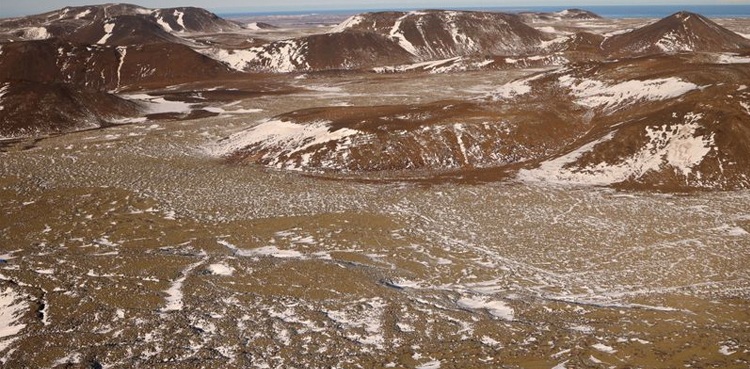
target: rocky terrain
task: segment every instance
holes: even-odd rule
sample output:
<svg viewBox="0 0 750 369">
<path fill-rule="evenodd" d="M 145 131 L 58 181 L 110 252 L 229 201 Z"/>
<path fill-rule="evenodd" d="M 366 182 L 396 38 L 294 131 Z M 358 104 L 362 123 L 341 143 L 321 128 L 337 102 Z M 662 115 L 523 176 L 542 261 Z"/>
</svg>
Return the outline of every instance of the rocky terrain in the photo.
<svg viewBox="0 0 750 369">
<path fill-rule="evenodd" d="M 281 27 L 266 20 L 228 21 L 197 8 L 147 9 L 130 4 L 69 8 L 32 17 L 0 20 L 0 263 L 0 366 L 12 368 L 376 367 L 455 368 L 748 367 L 750 263 L 750 20 L 709 18 L 680 12 L 664 19 L 605 19 L 584 10 L 513 14 L 455 11 L 384 12 L 355 15 L 334 26 Z"/>
<path fill-rule="evenodd" d="M 241 25 L 196 8 L 146 9 L 127 4 L 96 7 L 68 8 L 46 14 L 0 22 L 0 34 L 6 35 L 0 67 L 4 105 L 8 104 L 0 131 L 6 138 L 98 127 L 141 120 L 144 112 L 153 118 L 166 117 L 152 103 L 162 95 L 207 97 L 207 81 L 243 81 L 251 93 L 281 94 L 294 88 L 278 84 L 278 74 L 342 71 L 353 73 L 463 73 L 471 71 L 552 68 L 503 85 L 471 99 L 422 102 L 416 105 L 325 107 L 288 112 L 220 142 L 210 150 L 235 162 L 256 163 L 281 168 L 332 174 L 380 172 L 377 176 L 440 177 L 497 179 L 521 169 L 518 176 L 563 182 L 671 190 L 747 188 L 744 123 L 748 117 L 747 94 L 750 40 L 698 14 L 682 12 L 651 23 L 624 30 L 566 30 L 581 22 L 607 22 L 592 13 L 575 9 L 562 12 L 513 14 L 459 11 L 380 12 L 355 15 L 323 33 L 273 40 L 274 26 L 257 22 Z M 211 111 L 183 106 L 177 116 L 186 119 L 211 115 Z M 654 130 L 667 130 L 681 137 L 655 139 Z M 46 104 L 27 104 L 41 96 Z M 607 156 L 594 154 L 608 145 Z M 674 150 L 681 150 L 681 159 L 674 161 Z M 123 93 L 147 91 L 149 95 Z M 629 122 L 640 121 L 638 130 Z"/>
</svg>

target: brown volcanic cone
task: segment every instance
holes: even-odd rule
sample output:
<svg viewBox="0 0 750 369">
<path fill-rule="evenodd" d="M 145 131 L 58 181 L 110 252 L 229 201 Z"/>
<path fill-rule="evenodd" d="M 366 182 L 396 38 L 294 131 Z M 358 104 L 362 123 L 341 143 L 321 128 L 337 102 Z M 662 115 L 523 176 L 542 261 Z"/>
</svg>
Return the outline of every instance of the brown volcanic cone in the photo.
<svg viewBox="0 0 750 369">
<path fill-rule="evenodd" d="M 747 124 L 750 120 L 750 110 L 744 108 L 739 102 L 750 98 L 750 92 L 744 92 L 722 102 L 712 98 L 714 91 L 707 94 L 697 93 L 676 104 L 670 104 L 662 109 L 644 114 L 633 114 L 628 116 L 628 120 L 612 125 L 608 133 L 591 135 L 574 150 L 543 163 L 539 168 L 521 172 L 521 177 L 546 176 L 548 181 L 565 183 L 605 185 L 630 189 L 651 189 L 671 191 L 682 191 L 694 189 L 712 189 L 733 190 L 750 188 L 750 129 Z M 712 101 L 710 107 L 701 101 Z"/>
<path fill-rule="evenodd" d="M 76 32 L 62 38 L 74 42 L 84 44 L 102 44 L 119 46 L 124 45 L 139 45 L 151 43 L 161 43 L 166 42 L 179 43 L 184 41 L 168 32 L 162 27 L 152 20 L 142 16 L 134 15 L 124 15 L 114 18 L 109 18 L 91 23 L 76 30 Z M 107 28 L 111 28 L 108 34 Z"/>
<path fill-rule="evenodd" d="M 0 100 L 0 136 L 13 137 L 54 133 L 98 127 L 138 113 L 136 105 L 107 92 L 137 89 L 141 87 L 159 88 L 182 83 L 229 78 L 236 76 L 236 72 L 230 70 L 220 63 L 196 52 L 184 45 L 166 43 L 116 47 L 99 45 L 85 46 L 71 43 L 57 39 L 16 42 L 3 44 L 0 60 L 0 84 L 4 91 Z"/>
<path fill-rule="evenodd" d="M 428 10 L 408 13 L 394 12 L 368 13 L 354 16 L 335 28 L 333 32 L 345 32 L 349 30 L 355 30 L 378 33 L 395 41 L 403 48 L 421 60 L 441 59 L 464 55 L 479 54 L 521 55 L 537 49 L 546 36 L 539 31 L 523 23 L 518 16 L 510 14 L 485 12 L 449 11 Z"/>
<path fill-rule="evenodd" d="M 227 62 L 242 70 L 270 72 L 314 71 L 344 69 L 359 69 L 412 63 L 421 60 L 444 59 L 458 56 L 495 54 L 510 55 L 524 55 L 541 48 L 541 43 L 547 36 L 521 22 L 518 17 L 510 14 L 479 12 L 426 11 L 409 13 L 397 12 L 367 13 L 352 17 L 336 27 L 329 33 L 273 42 L 260 47 L 228 52 Z M 222 59 L 226 56 L 216 55 L 217 59 Z"/>
<path fill-rule="evenodd" d="M 83 89 L 60 83 L 43 83 L 24 81 L 0 82 L 0 137 L 6 138 L 10 137 L 33 136 L 99 127 L 124 117 L 132 116 L 138 113 L 139 107 L 134 103 L 110 94 L 93 90 Z"/>
<path fill-rule="evenodd" d="M 119 47 L 115 49 L 119 57 L 119 88 L 133 89 L 138 88 L 159 88 L 177 84 L 237 77 L 237 73 L 224 65 L 183 45 L 163 43 L 137 46 Z"/>
<path fill-rule="evenodd" d="M 642 27 L 627 33 L 613 36 L 602 43 L 602 48 L 614 57 L 629 57 L 646 54 L 686 52 L 686 51 L 701 52 L 737 51 L 750 48 L 750 41 L 739 35 L 720 26 L 707 18 L 697 14 L 686 12 L 679 12 L 650 25 Z"/>
<path fill-rule="evenodd" d="M 522 12 L 518 14 L 524 22 L 528 22 L 532 23 L 540 21 L 548 22 L 548 21 L 571 20 L 585 20 L 602 19 L 602 17 L 592 12 L 586 10 L 573 8 L 574 9 L 568 9 L 557 12 Z"/>
<path fill-rule="evenodd" d="M 177 32 L 216 33 L 221 32 L 235 31 L 241 28 L 238 24 L 221 18 L 215 14 L 201 8 L 189 7 L 178 7 L 180 8 L 158 9 L 153 11 L 152 16 L 160 21 L 168 24 L 171 29 Z"/>
<path fill-rule="evenodd" d="M 0 40 L 7 39 L 16 41 L 23 40 L 44 39 L 53 37 L 85 44 L 105 43 L 112 45 L 124 45 L 157 42 L 186 42 L 176 35 L 185 33 L 213 33 L 240 29 L 239 25 L 223 19 L 203 9 L 196 8 L 148 9 L 128 4 L 109 4 L 103 5 L 80 7 L 70 7 L 47 13 L 14 19 L 0 20 Z"/>
<path fill-rule="evenodd" d="M 234 76 L 236 73 L 220 63 L 196 52 L 184 45 L 165 43 L 118 47 L 104 46 L 82 46 L 58 40 L 46 40 L 8 43 L 2 45 L 3 56 L 0 60 L 0 81 L 24 80 L 45 83 L 57 82 L 66 83 L 83 88 L 103 90 L 112 90 L 138 86 L 163 87 L 174 84 Z"/>
<path fill-rule="evenodd" d="M 590 112 L 591 130 L 578 141 L 543 161 L 539 166 L 530 163 L 519 174 L 520 179 L 554 183 L 610 186 L 632 189 L 653 189 L 669 191 L 680 191 L 696 189 L 716 189 L 729 190 L 750 188 L 750 100 L 750 69 L 741 64 L 731 65 L 697 63 L 698 57 L 662 55 L 647 58 L 629 59 L 618 62 L 584 66 L 561 72 L 554 72 L 546 83 L 557 81 L 559 87 L 571 88 L 572 102 Z M 568 83 L 571 76 L 578 82 Z"/>
</svg>

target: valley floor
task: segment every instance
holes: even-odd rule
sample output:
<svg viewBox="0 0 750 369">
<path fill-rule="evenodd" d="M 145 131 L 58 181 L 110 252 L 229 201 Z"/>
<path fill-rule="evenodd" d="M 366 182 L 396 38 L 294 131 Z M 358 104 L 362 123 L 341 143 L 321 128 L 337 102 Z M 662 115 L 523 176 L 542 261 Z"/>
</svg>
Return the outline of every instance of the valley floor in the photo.
<svg viewBox="0 0 750 369">
<path fill-rule="evenodd" d="M 476 185 L 334 180 L 251 166 L 230 165 L 205 153 L 205 145 L 275 114 L 311 106 L 419 102 L 484 92 L 468 74 L 427 76 L 416 80 L 395 76 L 379 76 L 378 93 L 372 92 L 371 76 L 311 77 L 294 82 L 313 92 L 242 100 L 224 109 L 244 112 L 194 120 L 138 123 L 6 145 L 0 152 L 0 359 L 5 367 L 54 367 L 75 364 L 97 367 L 360 367 L 474 368 L 687 367 L 746 368 L 750 361 L 750 232 L 750 193 L 746 191 L 669 195 L 590 188 L 544 187 L 515 182 Z M 506 72 L 481 74 L 488 87 L 517 78 Z"/>
</svg>

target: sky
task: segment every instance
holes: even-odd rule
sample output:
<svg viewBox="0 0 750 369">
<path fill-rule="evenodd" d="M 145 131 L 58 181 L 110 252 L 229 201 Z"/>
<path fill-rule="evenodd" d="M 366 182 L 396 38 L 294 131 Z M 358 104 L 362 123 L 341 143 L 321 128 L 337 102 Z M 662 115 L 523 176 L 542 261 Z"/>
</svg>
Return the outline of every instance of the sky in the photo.
<svg viewBox="0 0 750 369">
<path fill-rule="evenodd" d="M 387 0 L 383 1 L 361 0 L 280 0 L 268 1 L 246 0 L 214 0 L 210 1 L 190 0 L 122 0 L 122 2 L 137 4 L 149 8 L 164 8 L 184 6 L 192 6 L 201 7 L 216 12 L 230 12 L 234 10 L 250 12 L 308 10 L 358 9 L 409 8 L 457 8 L 464 7 L 541 6 L 582 7 L 589 5 L 706 5 L 726 4 L 750 5 L 750 0 L 615 0 L 526 0 L 522 1 L 500 0 Z M 0 18 L 37 14 L 69 6 L 76 6 L 98 4 L 108 1 L 54 0 L 0 0 Z M 116 0 L 109 0 L 109 2 L 119 2 Z"/>
</svg>

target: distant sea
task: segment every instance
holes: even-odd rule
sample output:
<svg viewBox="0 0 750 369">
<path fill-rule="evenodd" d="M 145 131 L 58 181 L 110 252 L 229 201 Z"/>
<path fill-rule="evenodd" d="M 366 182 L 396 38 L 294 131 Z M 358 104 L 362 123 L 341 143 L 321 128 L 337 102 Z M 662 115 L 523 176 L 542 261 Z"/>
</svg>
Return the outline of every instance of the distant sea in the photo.
<svg viewBox="0 0 750 369">
<path fill-rule="evenodd" d="M 591 11 L 606 18 L 662 18 L 683 10 L 701 14 L 710 18 L 750 18 L 750 5 L 642 5 L 638 6 L 634 5 L 616 6 L 583 6 L 579 8 Z M 245 11 L 238 9 L 213 10 L 220 16 L 227 18 L 246 18 L 256 16 L 266 17 L 273 16 L 284 16 L 288 17 L 316 15 L 327 16 L 341 16 L 367 12 L 393 10 L 417 10 L 412 8 L 394 9 L 353 9 L 331 10 L 273 11 L 260 12 L 256 11 Z M 531 6 L 527 7 L 515 6 L 516 7 L 448 8 L 440 8 L 444 9 L 469 10 L 482 10 L 515 13 L 522 12 L 554 12 L 563 10 L 572 7 L 558 6 Z"/>
</svg>

